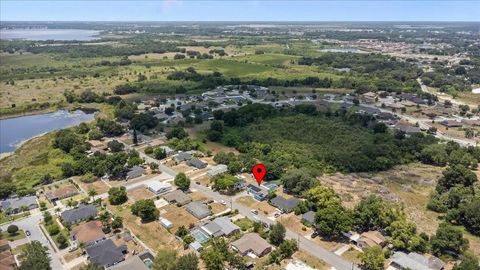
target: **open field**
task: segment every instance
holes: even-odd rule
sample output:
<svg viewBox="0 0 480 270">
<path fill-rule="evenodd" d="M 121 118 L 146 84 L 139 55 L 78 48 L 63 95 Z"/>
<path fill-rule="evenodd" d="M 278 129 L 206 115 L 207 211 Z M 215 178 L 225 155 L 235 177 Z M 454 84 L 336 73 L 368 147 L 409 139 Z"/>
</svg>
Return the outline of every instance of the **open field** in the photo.
<svg viewBox="0 0 480 270">
<path fill-rule="evenodd" d="M 154 193 L 143 187 L 129 191 L 127 194 L 130 201 L 133 202 L 140 200 L 147 199 L 154 197 L 155 195 Z"/>
<path fill-rule="evenodd" d="M 161 209 L 161 213 L 160 216 L 165 218 L 172 222 L 174 227 L 169 230 L 173 233 L 175 233 L 179 227 L 183 226 L 187 229 L 191 227 L 191 225 L 195 224 L 199 221 L 196 218 L 189 213 L 183 208 L 171 204 L 166 206 Z"/>
</svg>

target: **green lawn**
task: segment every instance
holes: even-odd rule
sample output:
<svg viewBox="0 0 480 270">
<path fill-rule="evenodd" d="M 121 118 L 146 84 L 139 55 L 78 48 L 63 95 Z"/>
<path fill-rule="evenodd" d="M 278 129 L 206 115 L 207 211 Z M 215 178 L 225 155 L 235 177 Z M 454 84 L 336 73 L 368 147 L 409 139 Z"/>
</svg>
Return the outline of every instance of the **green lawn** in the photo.
<svg viewBox="0 0 480 270">
<path fill-rule="evenodd" d="M 10 241 L 13 241 L 25 238 L 26 236 L 23 230 L 19 230 L 16 234 L 12 235 L 10 235 L 7 231 L 3 231 L 0 233 L 1 235 L 0 239 L 6 239 Z"/>
</svg>

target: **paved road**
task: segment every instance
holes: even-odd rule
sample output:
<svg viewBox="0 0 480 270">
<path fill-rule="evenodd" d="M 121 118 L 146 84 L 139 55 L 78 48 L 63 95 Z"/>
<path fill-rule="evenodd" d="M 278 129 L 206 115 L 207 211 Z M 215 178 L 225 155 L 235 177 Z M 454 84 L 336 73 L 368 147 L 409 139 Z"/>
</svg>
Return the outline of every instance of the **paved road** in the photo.
<svg viewBox="0 0 480 270">
<path fill-rule="evenodd" d="M 21 229 L 30 231 L 31 235 L 27 237 L 32 241 L 37 240 L 47 247 L 50 254 L 51 259 L 50 263 L 53 269 L 57 270 L 58 269 L 64 269 L 63 265 L 61 264 L 59 256 L 54 251 L 42 232 L 39 226 L 39 222 L 43 217 L 41 213 L 38 212 L 28 217 L 18 221 L 11 223 L 16 225 Z M 2 225 L 2 230 L 6 230 L 9 224 Z"/>
<path fill-rule="evenodd" d="M 296 239 L 299 245 L 299 248 L 306 251 L 312 255 L 324 261 L 328 264 L 334 267 L 338 270 L 357 270 L 359 269 L 350 262 L 335 254 L 319 246 L 313 242 L 306 238 L 288 229 L 286 231 L 286 238 L 291 239 Z M 191 188 L 201 192 L 206 195 L 210 198 L 214 200 L 219 201 L 223 200 L 230 204 L 232 209 L 238 209 L 239 213 L 247 217 L 252 220 L 255 220 L 254 216 L 258 217 L 261 220 L 269 224 L 274 224 L 275 222 L 267 218 L 262 215 L 255 215 L 250 211 L 251 209 L 240 204 L 234 201 L 235 198 L 224 196 L 206 187 L 195 184 L 193 181 L 191 184 Z"/>
</svg>

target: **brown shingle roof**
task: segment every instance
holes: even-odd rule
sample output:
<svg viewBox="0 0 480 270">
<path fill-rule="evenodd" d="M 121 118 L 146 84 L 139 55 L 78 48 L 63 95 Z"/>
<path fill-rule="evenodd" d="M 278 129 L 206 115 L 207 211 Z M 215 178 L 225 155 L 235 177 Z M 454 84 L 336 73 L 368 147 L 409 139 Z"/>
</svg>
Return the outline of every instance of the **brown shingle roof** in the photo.
<svg viewBox="0 0 480 270">
<path fill-rule="evenodd" d="M 245 254 L 249 252 L 253 252 L 254 254 L 258 256 L 262 256 L 271 249 L 272 246 L 264 239 L 257 234 L 255 233 L 248 233 L 246 234 L 245 234 L 239 239 L 233 242 L 232 241 L 232 246 L 236 248 L 241 254 Z"/>
<path fill-rule="evenodd" d="M 105 235 L 101 228 L 96 222 L 97 221 L 91 221 L 86 223 L 79 226 L 73 228 L 71 232 L 71 235 L 76 237 L 77 241 L 81 243 L 85 243 L 105 237 Z"/>
</svg>

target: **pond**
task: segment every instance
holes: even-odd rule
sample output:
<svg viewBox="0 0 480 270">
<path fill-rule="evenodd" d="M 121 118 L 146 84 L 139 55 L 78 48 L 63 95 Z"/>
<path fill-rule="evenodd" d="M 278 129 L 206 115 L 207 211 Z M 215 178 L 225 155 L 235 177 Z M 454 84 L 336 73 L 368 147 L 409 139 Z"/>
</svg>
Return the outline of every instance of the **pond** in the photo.
<svg viewBox="0 0 480 270">
<path fill-rule="evenodd" d="M 8 119 L 0 120 L 0 153 L 6 153 L 15 151 L 21 143 L 32 138 L 48 132 L 65 128 L 78 125 L 83 122 L 87 122 L 94 119 L 95 113 L 89 113 L 79 110 L 71 112 L 64 110 L 55 111 L 57 112 L 34 115 L 18 117 Z"/>
<path fill-rule="evenodd" d="M 97 39 L 100 31 L 95 30 L 75 29 L 0 29 L 1 39 L 11 39 L 34 40 L 72 40 L 87 41 Z"/>
</svg>

